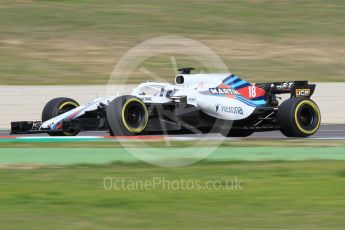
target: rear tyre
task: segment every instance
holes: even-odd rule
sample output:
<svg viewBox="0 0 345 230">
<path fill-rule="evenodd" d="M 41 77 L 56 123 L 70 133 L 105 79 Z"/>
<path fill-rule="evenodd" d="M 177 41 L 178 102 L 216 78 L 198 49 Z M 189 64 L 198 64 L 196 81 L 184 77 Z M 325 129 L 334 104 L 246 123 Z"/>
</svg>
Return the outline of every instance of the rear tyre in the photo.
<svg viewBox="0 0 345 230">
<path fill-rule="evenodd" d="M 311 136 L 317 132 L 320 126 L 321 122 L 321 114 L 319 109 L 315 102 L 307 98 L 299 97 L 301 98 L 292 98 L 285 101 L 279 106 L 278 113 L 278 122 L 280 126 L 280 129 L 283 134 L 288 137 L 298 137 L 302 138 Z"/>
<path fill-rule="evenodd" d="M 49 101 L 45 106 L 42 112 L 42 122 L 44 122 L 53 118 L 59 115 L 67 112 L 79 106 L 78 102 L 72 99 L 63 97 L 59 97 L 61 98 L 56 98 Z M 77 135 L 80 131 L 72 131 L 70 132 L 49 132 L 48 135 L 53 136 L 73 136 Z"/>
<path fill-rule="evenodd" d="M 130 136 L 137 135 L 142 133 L 146 127 L 148 122 L 148 112 L 146 106 L 143 101 L 138 98 L 134 96 L 121 96 L 116 98 L 111 102 L 109 104 L 106 111 L 109 126 L 111 135 L 120 136 Z"/>
</svg>

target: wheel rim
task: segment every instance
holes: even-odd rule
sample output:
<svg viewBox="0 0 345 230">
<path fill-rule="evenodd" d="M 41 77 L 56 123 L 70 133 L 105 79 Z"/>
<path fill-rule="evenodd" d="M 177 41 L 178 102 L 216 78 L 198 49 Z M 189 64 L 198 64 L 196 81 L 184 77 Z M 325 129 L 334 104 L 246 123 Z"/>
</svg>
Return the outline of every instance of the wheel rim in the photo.
<svg viewBox="0 0 345 230">
<path fill-rule="evenodd" d="M 299 109 L 297 115 L 298 113 L 298 122 L 303 129 L 309 131 L 315 130 L 317 127 L 319 123 L 319 118 L 318 114 L 312 106 L 308 104 L 303 104 Z"/>
<path fill-rule="evenodd" d="M 142 132 L 145 128 L 147 124 L 148 116 L 147 112 L 146 107 L 142 102 L 135 98 L 128 100 L 124 106 L 123 113 L 123 123 L 127 130 L 133 133 L 138 133 Z"/>
<path fill-rule="evenodd" d="M 131 103 L 131 104 L 127 106 L 125 113 L 126 124 L 133 128 L 138 128 L 142 122 L 143 120 L 143 114 L 144 112 L 142 108 L 136 103 Z"/>
</svg>

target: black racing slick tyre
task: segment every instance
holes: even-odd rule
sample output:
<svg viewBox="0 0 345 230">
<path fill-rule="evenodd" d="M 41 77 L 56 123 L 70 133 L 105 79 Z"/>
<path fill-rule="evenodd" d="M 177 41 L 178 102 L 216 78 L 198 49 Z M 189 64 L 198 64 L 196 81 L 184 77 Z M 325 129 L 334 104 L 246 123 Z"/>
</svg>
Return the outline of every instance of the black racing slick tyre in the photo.
<svg viewBox="0 0 345 230">
<path fill-rule="evenodd" d="M 279 106 L 278 111 L 278 122 L 281 131 L 285 136 L 290 137 L 298 137 L 302 138 L 311 136 L 317 132 L 320 126 L 321 122 L 321 114 L 319 109 L 315 102 L 308 98 L 300 97 L 298 98 L 292 98 L 285 101 Z"/>
<path fill-rule="evenodd" d="M 42 112 L 42 122 L 44 122 L 55 117 L 59 115 L 67 112 L 79 106 L 78 102 L 72 99 L 63 97 L 59 97 L 61 98 L 56 98 L 49 101 L 45 106 Z M 74 136 L 78 134 L 80 132 L 76 131 L 72 131 L 68 132 L 49 132 L 48 134 L 51 136 Z"/>
<path fill-rule="evenodd" d="M 111 135 L 120 136 L 129 136 L 138 135 L 142 133 L 145 129 L 147 125 L 148 121 L 148 112 L 146 106 L 142 100 L 134 96 L 121 96 L 116 98 L 111 102 L 109 104 L 107 108 L 106 113 Z"/>
</svg>

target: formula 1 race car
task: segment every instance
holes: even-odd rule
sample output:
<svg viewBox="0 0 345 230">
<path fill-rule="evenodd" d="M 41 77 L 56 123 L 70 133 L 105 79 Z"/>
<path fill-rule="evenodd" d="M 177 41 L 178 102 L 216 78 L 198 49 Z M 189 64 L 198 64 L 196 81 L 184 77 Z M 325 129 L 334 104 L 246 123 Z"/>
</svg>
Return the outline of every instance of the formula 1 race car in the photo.
<svg viewBox="0 0 345 230">
<path fill-rule="evenodd" d="M 320 127 L 321 115 L 318 106 L 310 98 L 314 92 L 316 85 L 310 84 L 306 81 L 279 82 L 252 84 L 233 74 L 191 74 L 192 68 L 182 68 L 176 77 L 175 84 L 152 82 L 141 83 L 130 95 L 97 98 L 84 105 L 80 105 L 73 99 L 61 97 L 49 101 L 44 108 L 42 114 L 42 121 L 11 122 L 11 134 L 22 134 L 47 133 L 52 136 L 72 136 L 84 131 L 104 130 L 109 131 L 111 135 L 121 136 L 163 133 L 198 133 L 217 132 L 228 137 L 245 137 L 257 132 L 279 130 L 287 137 L 307 137 L 316 133 Z M 277 94 L 291 94 L 290 98 L 279 104 Z"/>
</svg>

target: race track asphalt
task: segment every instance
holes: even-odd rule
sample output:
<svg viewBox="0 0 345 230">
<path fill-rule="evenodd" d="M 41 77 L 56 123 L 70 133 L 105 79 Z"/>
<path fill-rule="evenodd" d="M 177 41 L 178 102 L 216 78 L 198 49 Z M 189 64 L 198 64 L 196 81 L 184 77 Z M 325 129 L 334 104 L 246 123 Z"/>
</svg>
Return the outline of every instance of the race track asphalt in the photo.
<svg viewBox="0 0 345 230">
<path fill-rule="evenodd" d="M 345 124 L 339 124 L 337 125 L 321 125 L 320 130 L 316 134 L 308 139 L 330 139 L 328 140 L 337 139 L 345 139 Z M 274 131 L 270 132 L 258 132 L 247 138 L 254 139 L 277 139 L 286 138 L 278 131 Z M 84 132 L 79 134 L 78 136 L 106 136 L 110 135 L 106 132 L 100 131 L 96 131 L 92 132 Z M 178 138 L 182 138 L 180 139 L 187 138 L 185 139 L 196 137 L 196 135 L 192 134 L 186 135 L 169 135 L 169 137 Z M 220 134 L 203 134 L 203 137 L 207 136 L 211 139 L 221 138 Z M 0 131 L 0 136 L 5 137 L 9 136 L 9 131 Z M 40 134 L 38 135 L 17 135 L 13 137 L 30 136 L 41 136 L 43 137 L 48 135 L 46 134 Z"/>
</svg>

